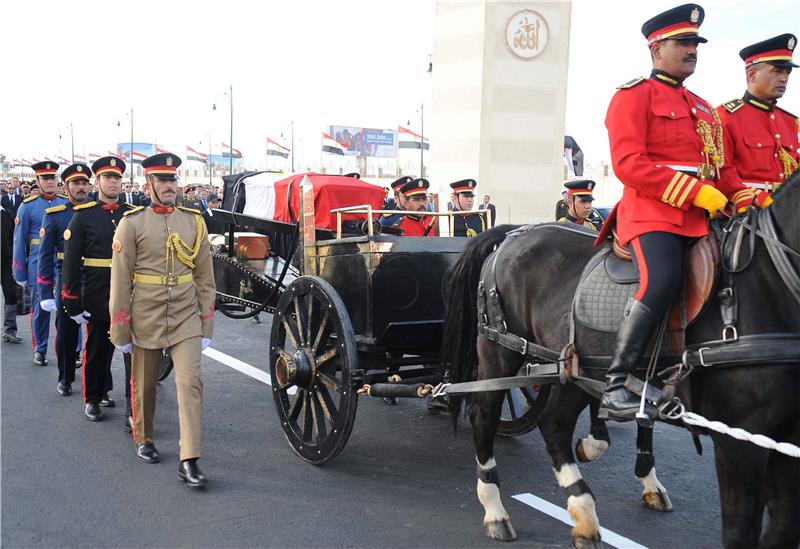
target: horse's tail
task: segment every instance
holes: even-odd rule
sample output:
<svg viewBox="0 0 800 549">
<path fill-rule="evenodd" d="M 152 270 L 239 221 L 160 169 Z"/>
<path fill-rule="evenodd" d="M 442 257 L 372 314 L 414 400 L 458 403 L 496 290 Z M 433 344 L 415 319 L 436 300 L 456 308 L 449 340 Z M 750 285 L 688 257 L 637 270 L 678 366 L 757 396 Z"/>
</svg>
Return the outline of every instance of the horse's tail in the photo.
<svg viewBox="0 0 800 549">
<path fill-rule="evenodd" d="M 492 252 L 505 238 L 508 232 L 520 227 L 516 225 L 501 225 L 484 232 L 469 241 L 459 258 L 447 271 L 444 282 L 444 301 L 445 307 L 442 346 L 442 360 L 449 373 L 449 378 L 452 383 L 467 381 L 471 378 L 473 369 L 477 363 L 477 289 L 483 263 Z M 449 408 L 455 430 L 463 401 L 462 395 L 452 395 L 449 399 Z"/>
</svg>

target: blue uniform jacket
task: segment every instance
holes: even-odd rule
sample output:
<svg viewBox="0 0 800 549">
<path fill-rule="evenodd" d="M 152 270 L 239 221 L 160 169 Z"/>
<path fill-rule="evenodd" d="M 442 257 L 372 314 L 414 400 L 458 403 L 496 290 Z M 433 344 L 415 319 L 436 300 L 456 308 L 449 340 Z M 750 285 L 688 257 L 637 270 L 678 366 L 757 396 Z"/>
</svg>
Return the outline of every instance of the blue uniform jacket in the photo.
<svg viewBox="0 0 800 549">
<path fill-rule="evenodd" d="M 60 303 L 60 287 L 59 283 L 63 258 L 64 246 L 64 233 L 73 215 L 73 207 L 71 203 L 51 207 L 46 209 L 40 234 L 37 283 L 41 300 L 54 299 Z"/>
<path fill-rule="evenodd" d="M 14 279 L 19 282 L 27 281 L 31 285 L 35 285 L 38 272 L 37 264 L 38 264 L 41 224 L 47 208 L 67 203 L 66 199 L 55 194 L 50 200 L 38 195 L 27 199 L 20 206 L 17 212 L 13 242 L 13 256 L 12 265 Z"/>
</svg>

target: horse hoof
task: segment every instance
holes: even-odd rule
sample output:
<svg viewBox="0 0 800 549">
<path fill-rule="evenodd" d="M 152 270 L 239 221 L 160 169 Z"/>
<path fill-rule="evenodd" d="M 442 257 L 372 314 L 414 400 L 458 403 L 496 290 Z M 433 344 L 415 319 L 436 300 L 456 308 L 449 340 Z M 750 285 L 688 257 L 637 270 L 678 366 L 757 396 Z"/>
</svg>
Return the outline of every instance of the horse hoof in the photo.
<svg viewBox="0 0 800 549">
<path fill-rule="evenodd" d="M 603 549 L 603 542 L 599 539 L 578 537 L 572 539 L 572 545 L 574 549 Z"/>
<path fill-rule="evenodd" d="M 509 520 L 506 520 L 484 524 L 486 536 L 493 540 L 498 541 L 508 542 L 516 540 L 517 535 Z"/>
<path fill-rule="evenodd" d="M 587 462 L 591 461 L 586 455 L 583 448 L 583 440 L 578 440 L 575 447 L 575 453 L 577 458 L 579 462 Z"/>
<path fill-rule="evenodd" d="M 650 509 L 661 512 L 671 512 L 673 508 L 671 501 L 666 491 L 658 490 L 659 491 L 645 493 L 642 497 L 643 504 Z"/>
</svg>

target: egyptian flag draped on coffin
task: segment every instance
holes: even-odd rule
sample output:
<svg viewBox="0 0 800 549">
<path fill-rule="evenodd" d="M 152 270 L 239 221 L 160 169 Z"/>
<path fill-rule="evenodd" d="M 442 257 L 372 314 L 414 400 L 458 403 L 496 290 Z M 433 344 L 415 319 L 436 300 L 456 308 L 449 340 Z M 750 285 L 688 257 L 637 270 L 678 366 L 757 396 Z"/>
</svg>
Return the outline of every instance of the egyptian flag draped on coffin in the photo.
<svg viewBox="0 0 800 549">
<path fill-rule="evenodd" d="M 275 183 L 275 220 L 291 223 L 297 223 L 300 211 L 300 185 L 304 176 L 308 176 L 313 186 L 314 194 L 315 223 L 317 228 L 336 230 L 336 214 L 329 213 L 331 209 L 369 204 L 375 211 L 383 208 L 384 188 L 353 177 L 312 173 L 293 174 Z M 344 220 L 362 220 L 366 218 L 366 214 L 346 214 L 342 216 Z M 290 213 L 287 198 L 291 186 L 291 211 Z"/>
</svg>

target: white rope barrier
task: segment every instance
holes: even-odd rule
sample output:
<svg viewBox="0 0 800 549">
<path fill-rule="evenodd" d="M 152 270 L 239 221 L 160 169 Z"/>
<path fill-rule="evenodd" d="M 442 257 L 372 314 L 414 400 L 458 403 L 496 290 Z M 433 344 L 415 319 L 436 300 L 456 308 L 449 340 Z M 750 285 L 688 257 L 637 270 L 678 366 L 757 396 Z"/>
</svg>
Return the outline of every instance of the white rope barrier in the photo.
<svg viewBox="0 0 800 549">
<path fill-rule="evenodd" d="M 740 428 L 732 428 L 722 422 L 716 421 L 710 421 L 702 416 L 687 411 L 679 418 L 685 423 L 692 426 L 697 426 L 730 436 L 738 440 L 750 442 L 768 450 L 773 450 L 795 458 L 800 458 L 800 447 L 790 443 L 782 442 L 777 442 L 771 438 L 764 435 L 756 434 L 752 434 Z"/>
</svg>

